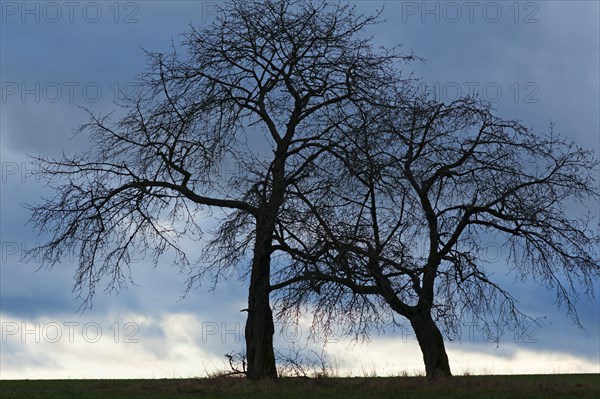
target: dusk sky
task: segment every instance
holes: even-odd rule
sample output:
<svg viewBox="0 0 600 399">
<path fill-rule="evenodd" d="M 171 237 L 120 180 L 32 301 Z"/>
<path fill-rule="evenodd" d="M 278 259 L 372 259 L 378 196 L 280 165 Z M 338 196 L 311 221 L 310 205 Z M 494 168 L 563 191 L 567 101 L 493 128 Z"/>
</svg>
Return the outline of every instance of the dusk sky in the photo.
<svg viewBox="0 0 600 399">
<path fill-rule="evenodd" d="M 42 240 L 28 223 L 29 213 L 22 204 L 36 202 L 50 191 L 29 174 L 34 170 L 27 156 L 73 154 L 86 150 L 90 145 L 85 135 L 73 136 L 73 130 L 87 119 L 81 106 L 100 113 L 118 109 L 115 103 L 148 64 L 144 51 L 168 52 L 172 42 L 177 46 L 190 26 L 208 25 L 215 17 L 216 1 L 104 1 L 42 2 L 2 1 L 0 33 L 0 153 L 2 170 L 0 189 L 0 317 L 2 325 L 0 348 L 0 379 L 71 378 L 160 378 L 201 376 L 226 367 L 224 353 L 242 351 L 247 293 L 246 284 L 235 276 L 210 291 L 210 282 L 183 297 L 187 277 L 165 259 L 156 269 L 144 259 L 132 265 L 135 286 L 117 295 L 96 294 L 93 308 L 78 313 L 80 302 L 71 291 L 77 259 L 66 259 L 51 270 L 41 269 L 39 260 L 22 261 L 22 255 Z M 390 47 L 402 43 L 402 49 L 425 59 L 406 68 L 430 87 L 442 102 L 475 93 L 491 103 L 500 117 L 519 120 L 536 131 L 545 133 L 553 121 L 555 131 L 600 155 L 600 1 L 387 1 L 360 1 L 355 3 L 360 10 L 371 14 L 385 4 L 382 23 L 370 29 L 374 44 Z M 514 295 L 523 311 L 535 318 L 545 318 L 545 327 L 532 326 L 520 337 L 508 330 L 498 342 L 489 342 L 466 320 L 460 339 L 446 344 L 453 373 L 492 374 L 600 372 L 600 302 L 581 297 L 577 307 L 583 330 L 556 306 L 553 292 L 530 282 L 516 280 L 502 263 L 504 249 L 490 241 L 486 248 L 497 269 L 495 276 Z M 282 352 L 304 347 L 325 352 L 340 375 L 396 375 L 404 371 L 413 374 L 424 371 L 421 353 L 408 323 L 371 335 L 369 342 L 355 343 L 341 335 L 328 342 L 308 336 L 308 319 L 296 329 L 285 328 L 276 330 L 276 348 Z M 591 204 L 596 227 L 600 216 L 600 204 Z M 189 247 L 190 259 L 201 250 L 202 243 Z M 596 283 L 596 294 L 600 296 L 600 282 Z"/>
</svg>

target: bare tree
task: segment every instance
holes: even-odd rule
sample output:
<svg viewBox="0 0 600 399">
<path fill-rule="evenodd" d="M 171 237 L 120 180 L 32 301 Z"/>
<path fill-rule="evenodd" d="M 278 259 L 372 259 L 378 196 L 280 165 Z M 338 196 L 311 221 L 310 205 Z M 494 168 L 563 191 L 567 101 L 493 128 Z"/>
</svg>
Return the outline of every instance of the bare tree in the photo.
<svg viewBox="0 0 600 399">
<path fill-rule="evenodd" d="M 531 279 L 556 292 L 557 304 L 565 306 L 568 314 L 578 323 L 575 304 L 582 293 L 592 298 L 600 269 L 599 251 L 600 237 L 594 227 L 589 207 L 600 199 L 600 193 L 592 178 L 599 165 L 593 154 L 551 132 L 546 135 L 535 134 L 518 122 L 503 120 L 495 116 L 488 104 L 467 97 L 446 105 L 420 95 L 411 99 L 401 96 L 397 101 L 341 115 L 337 131 L 341 138 L 320 161 L 319 179 L 309 191 L 300 181 L 294 194 L 301 199 L 294 216 L 303 222 L 294 230 L 280 229 L 279 242 L 296 262 L 277 277 L 282 286 L 294 283 L 280 300 L 279 309 L 285 314 L 309 303 L 316 303 L 316 317 L 338 320 L 347 316 L 343 301 L 331 302 L 330 297 L 362 297 L 362 303 L 371 302 L 376 312 L 382 299 L 392 310 L 410 321 L 422 351 L 427 376 L 432 379 L 439 375 L 451 376 L 442 330 L 452 334 L 464 317 L 476 317 L 486 336 L 496 338 L 505 328 L 518 328 L 527 316 L 519 311 L 513 296 L 497 282 L 481 248 L 487 239 L 493 238 L 504 247 L 509 271 L 520 279 Z M 353 309 L 353 320 L 363 321 Z"/>
<path fill-rule="evenodd" d="M 189 289 L 210 275 L 215 278 L 237 267 L 249 278 L 248 317 L 245 329 L 248 377 L 252 379 L 277 378 L 273 345 L 273 318 L 269 300 L 271 291 L 272 255 L 278 250 L 272 243 L 279 216 L 293 197 L 291 189 L 310 177 L 314 162 L 324 153 L 335 127 L 329 114 L 374 98 L 387 87 L 397 85 L 396 62 L 412 58 L 399 56 L 392 51 L 374 50 L 369 41 L 360 36 L 366 27 L 377 22 L 378 17 L 359 15 L 352 7 L 326 2 L 236 0 L 225 3 L 214 24 L 187 34 L 184 43 L 188 55 L 149 53 L 150 70 L 140 78 L 140 94 L 127 105 L 126 115 L 113 123 L 109 115 L 90 114 L 90 121 L 80 129 L 89 134 L 95 146 L 89 152 L 60 159 L 38 158 L 41 174 L 57 194 L 32 207 L 32 221 L 38 230 L 52 235 L 48 242 L 35 250 L 52 267 L 66 252 L 75 254 L 79 261 L 74 289 L 87 307 L 98 287 L 104 285 L 106 290 L 119 290 L 131 282 L 130 260 L 135 256 L 151 255 L 156 265 L 167 251 L 179 266 L 190 271 Z M 189 261 L 179 242 L 181 238 L 201 239 L 206 236 L 201 223 L 212 214 L 220 223 L 202 259 Z M 222 168 L 226 162 L 239 173 L 227 177 Z M 253 257 L 249 266 L 244 260 L 249 253 Z"/>
</svg>

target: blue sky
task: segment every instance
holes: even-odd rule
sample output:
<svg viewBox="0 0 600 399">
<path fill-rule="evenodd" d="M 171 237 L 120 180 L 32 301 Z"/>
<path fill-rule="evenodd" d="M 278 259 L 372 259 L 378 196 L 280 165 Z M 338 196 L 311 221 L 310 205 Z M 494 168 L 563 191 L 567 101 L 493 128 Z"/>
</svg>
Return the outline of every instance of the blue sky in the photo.
<svg viewBox="0 0 600 399">
<path fill-rule="evenodd" d="M 67 259 L 52 270 L 37 270 L 39 262 L 22 263 L 21 254 L 39 240 L 27 221 L 28 213 L 20 204 L 34 202 L 48 190 L 28 174 L 32 167 L 26 156 L 74 153 L 89 147 L 85 136 L 73 137 L 72 130 L 87 119 L 80 106 L 103 112 L 115 109 L 113 102 L 147 63 L 142 49 L 167 52 L 172 41 L 178 43 L 190 24 L 200 26 L 214 18 L 215 1 L 172 1 L 20 2 L 5 1 L 1 3 L 0 52 L 0 151 L 2 170 L 0 189 L 1 234 L 0 301 L 2 336 L 0 351 L 0 378 L 180 377 L 204 375 L 223 366 L 224 353 L 241 350 L 246 292 L 243 283 L 234 279 L 222 283 L 213 291 L 201 287 L 182 298 L 186 277 L 165 262 L 155 269 L 141 260 L 133 266 L 136 286 L 118 295 L 96 295 L 93 309 L 77 314 L 79 302 L 71 292 L 76 259 Z M 424 58 L 426 62 L 414 64 L 410 70 L 427 82 L 444 102 L 477 90 L 483 98 L 491 101 L 501 117 L 519 119 L 536 130 L 545 131 L 553 120 L 556 130 L 584 147 L 600 152 L 600 3 L 593 1 L 513 1 L 435 2 L 390 1 L 385 4 L 382 23 L 369 30 L 375 44 L 391 46 L 402 43 L 404 49 Z M 487 342 L 465 324 L 461 341 L 448 344 L 451 367 L 456 373 L 600 372 L 600 303 L 581 300 L 578 309 L 584 329 L 579 329 L 555 305 L 552 293 L 530 283 L 514 283 L 499 263 L 497 276 L 509 286 L 524 310 L 534 317 L 546 317 L 548 325 L 539 330 L 532 326 L 524 340 L 507 333 L 499 344 Z M 371 342 L 355 345 L 343 339 L 325 344 L 341 375 L 360 375 L 373 371 L 380 375 L 422 370 L 422 362 L 415 338 L 400 327 L 372 337 Z M 305 344 L 309 320 L 300 325 L 301 336 L 288 326 L 276 339 L 282 352 Z M 359 9 L 372 13 L 384 3 L 376 1 L 357 1 Z M 323 340 L 310 338 L 310 347 L 323 348 Z M 600 214 L 600 204 L 591 204 L 597 218 Z M 200 249 L 190 245 L 190 253 Z"/>
</svg>

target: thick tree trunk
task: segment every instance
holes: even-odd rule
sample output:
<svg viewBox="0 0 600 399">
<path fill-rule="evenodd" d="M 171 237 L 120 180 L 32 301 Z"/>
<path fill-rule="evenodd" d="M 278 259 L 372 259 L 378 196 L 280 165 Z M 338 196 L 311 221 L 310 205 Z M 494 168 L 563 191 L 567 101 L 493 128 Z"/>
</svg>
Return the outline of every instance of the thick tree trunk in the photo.
<svg viewBox="0 0 600 399">
<path fill-rule="evenodd" d="M 274 326 L 272 313 L 269 300 L 270 272 L 270 263 L 272 232 L 269 233 L 269 224 L 259 218 L 257 222 L 257 231 L 252 268 L 248 302 L 248 315 L 245 330 L 247 365 L 247 377 L 252 380 L 277 379 L 277 373 L 273 345 Z"/>
<path fill-rule="evenodd" d="M 442 334 L 434 322 L 429 309 L 419 310 L 409 318 L 423 354 L 427 378 L 434 381 L 438 376 L 451 377 L 451 373 L 447 355 Z"/>
<path fill-rule="evenodd" d="M 282 154 L 287 152 L 287 141 L 276 151 L 272 171 L 272 190 L 269 200 L 264 202 L 262 208 L 256 216 L 256 232 L 248 304 L 248 317 L 245 330 L 246 346 L 248 367 L 247 372 L 247 378 L 252 380 L 277 379 L 277 372 L 273 346 L 274 322 L 269 300 L 270 288 L 271 257 L 276 218 L 280 207 L 283 202 L 286 184 L 285 171 L 285 158 Z"/>
</svg>

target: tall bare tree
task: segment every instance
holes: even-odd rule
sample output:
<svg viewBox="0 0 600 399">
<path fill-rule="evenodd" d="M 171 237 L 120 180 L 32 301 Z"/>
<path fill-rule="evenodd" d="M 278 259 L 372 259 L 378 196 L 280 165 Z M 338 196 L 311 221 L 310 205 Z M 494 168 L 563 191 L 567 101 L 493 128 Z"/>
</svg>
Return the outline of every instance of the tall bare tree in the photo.
<svg viewBox="0 0 600 399">
<path fill-rule="evenodd" d="M 600 193 L 593 177 L 599 164 L 592 154 L 550 131 L 548 135 L 535 134 L 520 123 L 497 118 L 487 103 L 467 98 L 444 104 L 423 96 L 402 97 L 397 101 L 388 100 L 385 107 L 364 108 L 341 116 L 337 131 L 341 138 L 320 161 L 319 178 L 309 191 L 300 181 L 294 194 L 302 200 L 291 217 L 303 221 L 292 230 L 281 229 L 280 244 L 296 262 L 276 277 L 282 286 L 296 284 L 285 291 L 279 305 L 280 312 L 290 312 L 307 303 L 316 303 L 317 318 L 346 318 L 346 310 L 338 305 L 350 300 L 331 302 L 330 297 L 363 297 L 357 302 L 373 304 L 366 309 L 378 309 L 382 300 L 396 313 L 409 320 L 422 351 L 427 377 L 451 374 L 442 331 L 455 332 L 464 317 L 476 317 L 482 330 L 490 337 L 506 328 L 518 328 L 527 316 L 521 313 L 509 291 L 499 285 L 482 249 L 487 239 L 494 239 L 502 246 L 509 271 L 521 279 L 531 279 L 555 291 L 558 304 L 565 306 L 568 314 L 578 323 L 575 304 L 582 293 L 592 297 L 600 271 L 600 236 L 592 221 L 590 206 L 600 200 Z M 355 309 L 352 318 L 361 322 L 360 311 Z"/>
<path fill-rule="evenodd" d="M 235 0 L 223 3 L 218 19 L 208 27 L 193 29 L 184 37 L 187 55 L 150 53 L 151 69 L 140 78 L 140 95 L 130 100 L 125 116 L 113 122 L 109 115 L 90 114 L 90 121 L 80 129 L 89 134 L 95 146 L 89 152 L 61 159 L 39 158 L 40 172 L 56 193 L 32 208 L 32 221 L 39 230 L 51 234 L 49 241 L 35 250 L 50 265 L 55 265 L 66 252 L 75 253 L 79 261 L 74 288 L 87 306 L 99 285 L 113 291 L 125 287 L 131 278 L 130 263 L 133 256 L 150 255 L 157 264 L 169 250 L 179 267 L 192 269 L 190 288 L 211 272 L 215 277 L 236 265 L 249 280 L 248 315 L 245 332 L 248 365 L 247 374 L 250 379 L 277 378 L 273 348 L 273 319 L 270 303 L 273 243 L 277 220 L 292 196 L 290 189 L 311 176 L 314 163 L 324 152 L 335 126 L 330 115 L 349 105 L 370 101 L 379 92 L 399 83 L 394 67 L 401 58 L 392 51 L 375 50 L 361 32 L 378 21 L 377 16 L 359 15 L 353 7 L 327 2 Z M 189 261 L 180 244 L 180 238 L 202 239 L 205 235 L 201 224 L 211 213 L 221 222 L 200 262 Z M 228 177 L 222 166 L 226 163 L 238 172 Z M 244 263 L 245 255 L 252 255 L 251 264 Z"/>
</svg>

